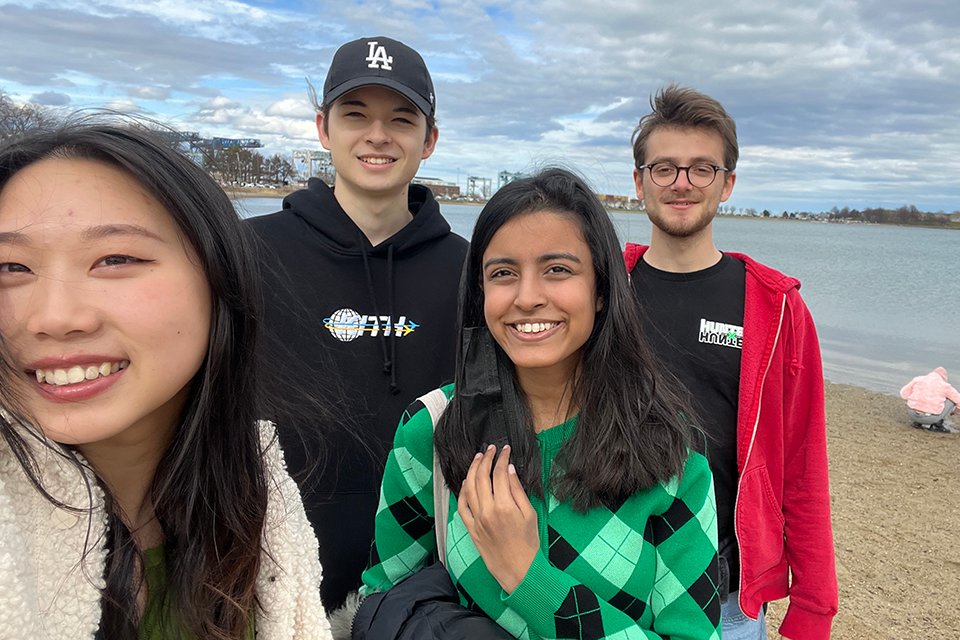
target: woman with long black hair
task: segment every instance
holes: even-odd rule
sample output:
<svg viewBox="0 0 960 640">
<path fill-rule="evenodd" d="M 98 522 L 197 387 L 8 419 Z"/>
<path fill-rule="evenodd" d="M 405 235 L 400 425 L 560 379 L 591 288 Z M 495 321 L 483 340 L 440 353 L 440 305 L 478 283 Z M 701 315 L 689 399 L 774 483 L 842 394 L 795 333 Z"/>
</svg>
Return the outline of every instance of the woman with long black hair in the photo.
<svg viewBox="0 0 960 640">
<path fill-rule="evenodd" d="M 258 376 L 270 374 L 256 365 L 260 297 L 255 258 L 228 197 L 197 165 L 143 127 L 87 119 L 48 133 L 34 133 L 0 148 L 0 593 L 0 638 L 243 640 L 330 637 L 319 595 L 320 570 L 315 537 L 307 523 L 296 487 L 285 471 L 272 425 L 262 422 Z"/>
<path fill-rule="evenodd" d="M 404 414 L 386 467 L 370 568 L 363 575 L 365 593 L 387 590 L 423 567 L 437 551 L 435 525 L 446 531 L 445 562 L 463 605 L 486 614 L 516 638 L 641 638 L 702 639 L 719 637 L 716 513 L 712 482 L 699 433 L 689 425 L 690 414 L 669 377 L 661 373 L 642 336 L 636 299 L 630 290 L 615 230 L 598 200 L 578 177 L 556 168 L 505 186 L 486 204 L 476 224 L 460 290 L 459 345 L 455 384 L 443 389 L 448 404 L 434 431 L 429 410 L 419 401 Z M 447 522 L 436 522 L 434 464 L 436 454 L 445 484 L 452 490 Z"/>
</svg>

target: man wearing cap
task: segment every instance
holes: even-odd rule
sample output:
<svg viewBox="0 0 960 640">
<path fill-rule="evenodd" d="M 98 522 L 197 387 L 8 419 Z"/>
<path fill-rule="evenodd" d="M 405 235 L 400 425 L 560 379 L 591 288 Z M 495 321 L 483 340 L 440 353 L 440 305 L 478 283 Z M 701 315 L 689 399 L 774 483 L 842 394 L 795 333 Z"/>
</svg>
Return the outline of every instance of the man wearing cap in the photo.
<svg viewBox="0 0 960 640">
<path fill-rule="evenodd" d="M 299 482 L 306 512 L 318 535 L 323 572 L 322 599 L 328 611 L 341 606 L 347 593 L 357 588 L 369 554 L 383 466 L 402 412 L 415 398 L 453 379 L 457 288 L 467 242 L 452 232 L 429 188 L 410 184 L 422 161 L 431 156 L 438 138 L 433 84 L 422 57 L 410 47 L 383 36 L 345 43 L 334 55 L 323 88 L 322 102 L 315 99 L 317 131 L 323 147 L 329 151 L 336 174 L 333 188 L 313 177 L 305 188 L 284 198 L 282 211 L 248 221 L 261 242 L 264 274 L 267 375 L 283 403 L 292 404 L 301 418 L 278 421 L 280 440 L 290 469 Z M 306 419 L 295 388 L 314 396 L 331 409 Z M 326 456 L 318 467 L 315 445 L 318 440 Z"/>
</svg>

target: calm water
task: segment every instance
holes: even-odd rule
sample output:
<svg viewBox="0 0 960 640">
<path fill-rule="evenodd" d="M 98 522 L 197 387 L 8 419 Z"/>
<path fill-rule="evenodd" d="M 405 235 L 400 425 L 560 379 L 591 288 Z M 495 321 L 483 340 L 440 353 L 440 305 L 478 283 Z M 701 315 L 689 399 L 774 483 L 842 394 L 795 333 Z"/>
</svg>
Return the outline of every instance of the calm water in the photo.
<svg viewBox="0 0 960 640">
<path fill-rule="evenodd" d="M 960 380 L 960 232 L 947 230 L 828 224 L 795 221 L 718 218 L 714 224 L 716 245 L 722 250 L 739 251 L 801 280 L 802 294 L 818 326 L 826 377 L 833 382 L 854 384 L 893 394 L 912 377 L 942 365 Z M 621 241 L 649 243 L 651 225 L 645 214 L 612 213 Z M 442 205 L 443 212 L 455 232 L 469 239 L 480 207 L 465 205 Z M 280 199 L 243 199 L 235 204 L 243 217 L 264 214 L 280 210 Z"/>
</svg>

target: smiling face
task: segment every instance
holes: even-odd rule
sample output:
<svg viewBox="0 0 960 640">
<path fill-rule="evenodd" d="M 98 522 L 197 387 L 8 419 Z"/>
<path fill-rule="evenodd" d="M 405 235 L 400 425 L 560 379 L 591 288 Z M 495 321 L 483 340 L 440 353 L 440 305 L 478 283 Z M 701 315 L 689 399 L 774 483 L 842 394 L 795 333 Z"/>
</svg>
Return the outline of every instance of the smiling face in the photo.
<svg viewBox="0 0 960 640">
<path fill-rule="evenodd" d="M 0 330 L 14 359 L 31 380 L 23 383 L 27 410 L 51 439 L 61 443 L 83 445 L 120 437 L 163 438 L 176 425 L 191 382 L 206 356 L 211 314 L 210 290 L 194 255 L 181 238 L 171 216 L 132 176 L 110 165 L 90 160 L 47 159 L 28 166 L 12 177 L 0 193 Z"/>
<path fill-rule="evenodd" d="M 333 102 L 325 123 L 323 114 L 318 114 L 317 123 L 320 139 L 325 149 L 329 150 L 336 172 L 336 187 L 339 197 L 343 190 L 350 191 L 353 197 L 394 195 L 404 191 L 415 176 L 421 161 L 432 155 L 438 135 L 436 127 L 427 135 L 426 117 L 414 104 L 396 92 L 381 86 L 371 85 L 358 88 L 345 94 Z"/>
<path fill-rule="evenodd" d="M 492 335 L 513 363 L 522 387 L 525 375 L 533 373 L 550 375 L 564 383 L 574 375 L 580 351 L 592 332 L 596 313 L 600 307 L 595 290 L 595 274 L 590 250 L 571 215 L 549 211 L 542 211 L 513 217 L 497 231 L 484 252 L 482 260 L 482 280 L 485 321 Z"/>
<path fill-rule="evenodd" d="M 720 203 L 728 199 L 732 191 L 736 178 L 735 172 L 719 172 L 712 184 L 705 188 L 691 186 L 685 171 L 680 171 L 673 185 L 663 188 L 653 183 L 649 169 L 639 170 L 634 169 L 634 179 L 638 198 L 644 201 L 646 212 L 656 231 L 672 237 L 687 238 L 709 230 Z M 650 165 L 660 162 L 671 162 L 678 166 L 688 166 L 701 162 L 724 167 L 724 145 L 720 134 L 710 129 L 662 127 L 652 132 L 646 142 L 644 153 L 644 164 Z"/>
</svg>

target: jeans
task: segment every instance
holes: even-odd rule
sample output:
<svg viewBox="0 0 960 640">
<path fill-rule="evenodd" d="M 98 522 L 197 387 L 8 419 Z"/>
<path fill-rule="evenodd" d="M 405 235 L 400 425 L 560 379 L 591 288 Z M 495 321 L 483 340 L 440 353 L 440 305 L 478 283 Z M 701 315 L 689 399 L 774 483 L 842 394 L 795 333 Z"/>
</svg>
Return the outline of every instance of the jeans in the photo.
<svg viewBox="0 0 960 640">
<path fill-rule="evenodd" d="M 721 605 L 721 640 L 767 640 L 766 627 L 763 608 L 760 609 L 758 620 L 753 620 L 745 615 L 741 610 L 738 601 L 738 592 L 734 592 L 729 595 L 727 602 Z"/>
</svg>

